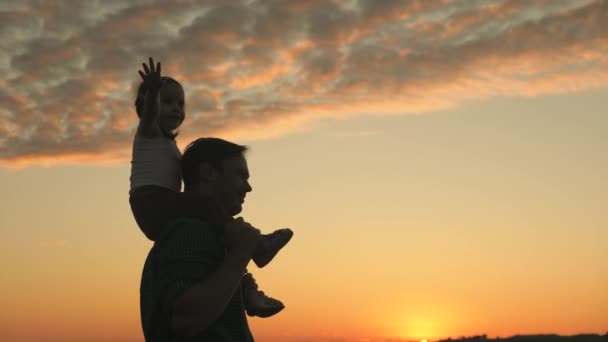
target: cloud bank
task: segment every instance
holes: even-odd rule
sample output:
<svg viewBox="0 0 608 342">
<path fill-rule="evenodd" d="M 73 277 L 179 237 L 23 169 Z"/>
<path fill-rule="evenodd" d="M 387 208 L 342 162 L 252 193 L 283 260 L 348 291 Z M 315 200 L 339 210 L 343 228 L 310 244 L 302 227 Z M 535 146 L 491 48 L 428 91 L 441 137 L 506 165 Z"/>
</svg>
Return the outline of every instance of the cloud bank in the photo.
<svg viewBox="0 0 608 342">
<path fill-rule="evenodd" d="M 129 161 L 131 140 L 137 121 L 133 106 L 140 64 L 150 55 L 163 62 L 163 72 L 178 79 L 186 88 L 187 118 L 181 133 L 186 141 L 204 134 L 243 138 L 262 138 L 288 133 L 325 116 L 339 118 L 360 115 L 403 115 L 449 108 L 463 101 L 501 96 L 534 96 L 608 87 L 608 0 L 541 0 L 519 1 L 497 0 L 431 0 L 277 1 L 273 0 L 221 1 L 70 1 L 59 2 L 20 1 L 0 5 L 0 109 L 0 163 L 5 166 L 70 162 L 100 163 Z"/>
</svg>

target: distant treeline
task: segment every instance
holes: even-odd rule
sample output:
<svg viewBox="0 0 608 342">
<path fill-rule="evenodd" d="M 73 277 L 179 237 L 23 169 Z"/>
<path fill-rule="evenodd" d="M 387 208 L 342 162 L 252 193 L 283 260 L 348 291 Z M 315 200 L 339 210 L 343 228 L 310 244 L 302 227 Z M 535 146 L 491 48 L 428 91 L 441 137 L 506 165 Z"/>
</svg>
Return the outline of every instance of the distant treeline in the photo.
<svg viewBox="0 0 608 342">
<path fill-rule="evenodd" d="M 455 338 L 450 338 L 437 341 L 438 342 L 516 342 L 608 342 L 608 331 L 605 335 L 589 334 L 583 334 L 568 336 L 563 336 L 551 334 L 543 335 L 519 335 L 503 338 L 499 337 L 495 338 L 489 338 L 485 335 Z"/>
</svg>

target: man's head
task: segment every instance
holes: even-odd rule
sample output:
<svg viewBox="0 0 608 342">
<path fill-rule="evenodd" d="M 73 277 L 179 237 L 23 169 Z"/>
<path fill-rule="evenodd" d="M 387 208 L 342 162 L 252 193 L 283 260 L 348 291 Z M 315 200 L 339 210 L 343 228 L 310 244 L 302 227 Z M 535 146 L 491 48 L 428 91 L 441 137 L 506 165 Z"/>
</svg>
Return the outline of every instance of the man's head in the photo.
<svg viewBox="0 0 608 342">
<path fill-rule="evenodd" d="M 185 191 L 197 192 L 212 199 L 230 216 L 236 215 L 242 211 L 242 207 L 246 194 L 252 190 L 248 181 L 249 173 L 244 154 L 247 150 L 246 146 L 240 145 L 217 138 L 201 138 L 189 144 L 184 153 L 181 160 L 182 176 L 185 186 Z"/>
</svg>

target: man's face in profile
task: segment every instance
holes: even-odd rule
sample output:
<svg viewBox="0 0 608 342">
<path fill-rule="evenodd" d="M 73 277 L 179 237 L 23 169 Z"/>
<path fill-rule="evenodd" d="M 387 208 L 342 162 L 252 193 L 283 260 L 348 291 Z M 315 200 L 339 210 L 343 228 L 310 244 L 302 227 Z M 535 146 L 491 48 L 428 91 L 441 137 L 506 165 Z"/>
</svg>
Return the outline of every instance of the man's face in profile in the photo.
<svg viewBox="0 0 608 342">
<path fill-rule="evenodd" d="M 234 216 L 240 213 L 247 193 L 253 190 L 248 181 L 249 177 L 249 172 L 246 160 L 242 154 L 223 161 L 223 172 L 219 172 L 215 183 L 216 197 L 227 215 Z"/>
</svg>

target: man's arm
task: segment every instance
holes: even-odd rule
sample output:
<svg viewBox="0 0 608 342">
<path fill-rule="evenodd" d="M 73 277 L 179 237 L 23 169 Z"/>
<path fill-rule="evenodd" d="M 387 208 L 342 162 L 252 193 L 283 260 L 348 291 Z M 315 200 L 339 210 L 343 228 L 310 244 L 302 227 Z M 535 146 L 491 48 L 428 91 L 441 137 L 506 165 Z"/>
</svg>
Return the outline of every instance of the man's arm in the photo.
<svg viewBox="0 0 608 342">
<path fill-rule="evenodd" d="M 187 336 L 195 336 L 209 327 L 225 310 L 235 292 L 239 287 L 247 265 L 260 237 L 260 231 L 256 229 L 246 222 L 239 218 L 226 225 L 224 237 L 230 251 L 223 259 L 215 270 L 181 292 L 174 300 L 169 299 L 171 323 L 172 328 L 178 335 Z M 189 267 L 202 268 L 209 268 L 210 264 L 193 264 L 187 257 L 173 265 L 176 268 Z M 187 234 L 179 237 L 186 240 L 190 238 Z M 201 227 L 198 229 L 210 229 L 210 227 Z"/>
<path fill-rule="evenodd" d="M 173 308 L 173 314 L 171 323 L 172 327 L 177 334 L 184 336 L 195 336 L 203 331 L 222 314 L 240 285 L 249 259 L 233 254 L 229 254 L 214 273 L 210 274 L 206 279 L 197 283 L 184 292 L 181 296 L 176 299 Z"/>
</svg>

